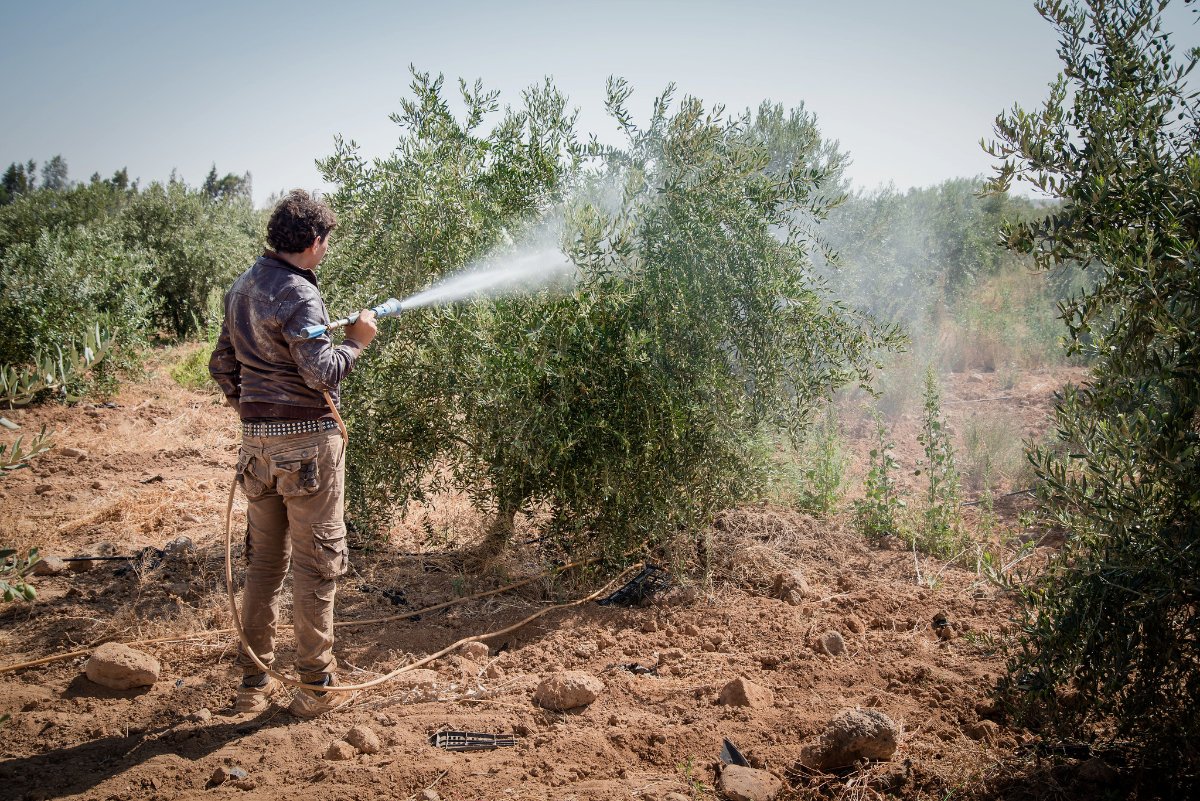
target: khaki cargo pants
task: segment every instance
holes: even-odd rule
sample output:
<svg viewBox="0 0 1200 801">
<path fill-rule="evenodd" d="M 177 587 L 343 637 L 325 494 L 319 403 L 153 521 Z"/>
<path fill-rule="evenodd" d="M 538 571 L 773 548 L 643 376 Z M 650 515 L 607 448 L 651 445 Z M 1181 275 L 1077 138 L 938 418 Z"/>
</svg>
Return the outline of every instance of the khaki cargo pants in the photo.
<svg viewBox="0 0 1200 801">
<path fill-rule="evenodd" d="M 297 669 L 303 681 L 318 681 L 337 666 L 332 652 L 336 578 L 346 573 L 349 567 L 344 518 L 345 445 L 337 431 L 257 437 L 244 436 L 236 471 L 248 500 L 246 546 L 247 568 L 241 612 L 246 639 L 264 664 L 272 667 L 281 592 L 290 561 L 293 574 L 293 619 Z M 239 659 L 245 676 L 261 673 L 242 648 Z"/>
</svg>

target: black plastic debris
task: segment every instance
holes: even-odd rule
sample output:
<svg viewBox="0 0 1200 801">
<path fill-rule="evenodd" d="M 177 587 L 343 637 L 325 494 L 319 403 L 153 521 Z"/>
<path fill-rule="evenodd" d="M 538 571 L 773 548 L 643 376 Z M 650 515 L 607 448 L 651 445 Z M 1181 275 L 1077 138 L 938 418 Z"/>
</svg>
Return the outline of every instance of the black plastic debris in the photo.
<svg viewBox="0 0 1200 801">
<path fill-rule="evenodd" d="M 650 597 L 669 588 L 671 584 L 671 578 L 669 573 L 658 565 L 647 564 L 638 575 L 606 597 L 596 602 L 602 606 L 637 606 Z"/>
<path fill-rule="evenodd" d="M 408 604 L 405 591 L 388 588 L 380 588 L 370 584 L 361 584 L 359 590 L 364 593 L 378 593 L 385 599 L 395 606 L 407 606 Z"/>
<path fill-rule="evenodd" d="M 516 745 L 516 737 L 512 735 L 455 731 L 440 731 L 430 736 L 430 744 L 438 748 L 451 751 L 469 751 L 490 750 L 502 747 L 512 747 Z"/>
<path fill-rule="evenodd" d="M 657 676 L 657 667 L 650 667 L 636 663 L 630 663 L 619 666 L 621 669 L 636 675 L 652 675 Z"/>
<path fill-rule="evenodd" d="M 728 738 L 724 738 L 719 758 L 722 763 L 728 765 L 735 765 L 745 767 L 751 767 L 748 761 L 739 750 Z"/>
</svg>

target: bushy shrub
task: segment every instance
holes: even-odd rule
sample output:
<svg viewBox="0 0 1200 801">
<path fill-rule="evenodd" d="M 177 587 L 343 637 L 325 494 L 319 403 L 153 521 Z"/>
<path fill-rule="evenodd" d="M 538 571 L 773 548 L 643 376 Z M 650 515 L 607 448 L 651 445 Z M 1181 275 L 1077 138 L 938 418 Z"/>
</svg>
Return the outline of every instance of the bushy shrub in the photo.
<svg viewBox="0 0 1200 801">
<path fill-rule="evenodd" d="M 207 192 L 191 189 L 181 182 L 173 181 L 166 184 L 155 183 L 131 197 L 117 219 L 117 227 L 127 246 L 142 249 L 153 268 L 146 276 L 156 302 L 153 312 L 153 321 L 177 338 L 204 332 L 212 323 L 212 298 L 221 294 L 238 274 L 251 266 L 262 245 L 262 220 L 245 195 L 223 196 L 215 199 Z"/>
<path fill-rule="evenodd" d="M 148 279 L 151 268 L 145 252 L 127 247 L 110 225 L 98 225 L 44 231 L 31 243 L 17 243 L 4 252 L 0 266 L 0 364 L 21 364 L 33 361 L 38 354 L 51 355 L 60 347 L 65 349 L 82 342 L 83 333 L 98 322 L 115 333 L 122 345 L 138 341 L 144 336 L 154 304 Z"/>
</svg>

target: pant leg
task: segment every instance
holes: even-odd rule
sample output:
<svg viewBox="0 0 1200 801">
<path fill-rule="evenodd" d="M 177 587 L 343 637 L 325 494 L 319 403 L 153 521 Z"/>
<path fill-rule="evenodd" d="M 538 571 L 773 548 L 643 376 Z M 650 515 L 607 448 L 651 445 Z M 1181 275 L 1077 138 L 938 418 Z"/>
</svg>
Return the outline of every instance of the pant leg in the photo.
<svg viewBox="0 0 1200 801">
<path fill-rule="evenodd" d="M 311 456 L 307 446 L 279 454 L 275 458 L 285 457 L 291 461 L 276 461 L 273 467 L 277 489 L 286 505 L 288 524 L 287 531 L 292 553 L 293 590 L 293 618 L 296 646 L 296 668 L 303 680 L 316 680 L 335 669 L 337 664 L 332 652 L 336 579 L 348 571 L 348 552 L 344 519 L 345 445 L 337 431 L 317 434 L 311 440 Z"/>
<path fill-rule="evenodd" d="M 241 611 L 243 629 L 250 646 L 265 665 L 272 667 L 281 593 L 291 557 L 291 543 L 287 535 L 288 523 L 284 502 L 271 485 L 269 461 L 264 449 L 245 442 L 239 460 L 239 475 L 248 498 L 246 548 L 247 566 Z M 261 672 L 239 643 L 239 663 L 245 675 L 253 675 Z"/>
</svg>

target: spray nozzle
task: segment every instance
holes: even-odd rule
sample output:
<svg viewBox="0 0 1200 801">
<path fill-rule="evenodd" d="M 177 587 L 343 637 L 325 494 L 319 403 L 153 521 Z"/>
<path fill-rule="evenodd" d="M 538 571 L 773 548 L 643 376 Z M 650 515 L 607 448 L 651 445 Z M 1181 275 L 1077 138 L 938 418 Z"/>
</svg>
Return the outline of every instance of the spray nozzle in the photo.
<svg viewBox="0 0 1200 801">
<path fill-rule="evenodd" d="M 302 332 L 307 339 L 315 338 L 329 332 L 357 322 L 361 312 L 357 312 L 347 317 L 334 321 L 326 325 L 317 325 L 306 327 Z M 391 298 L 371 309 L 377 318 L 397 316 L 404 310 L 401 301 L 395 298 Z"/>
</svg>

